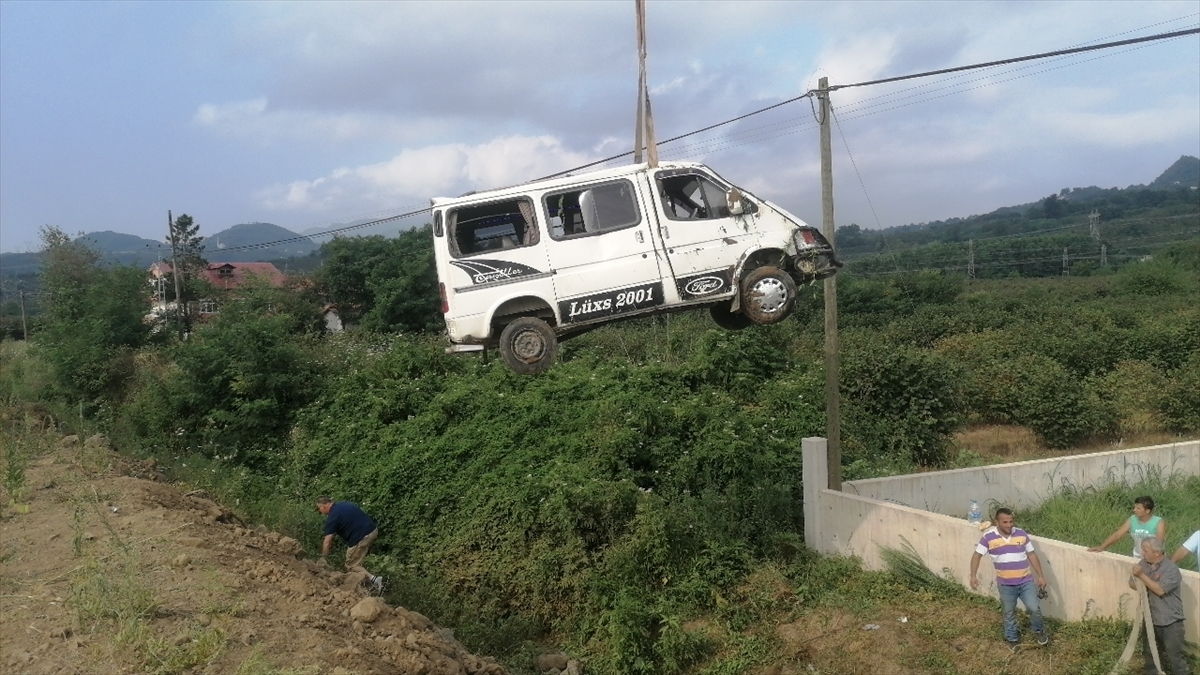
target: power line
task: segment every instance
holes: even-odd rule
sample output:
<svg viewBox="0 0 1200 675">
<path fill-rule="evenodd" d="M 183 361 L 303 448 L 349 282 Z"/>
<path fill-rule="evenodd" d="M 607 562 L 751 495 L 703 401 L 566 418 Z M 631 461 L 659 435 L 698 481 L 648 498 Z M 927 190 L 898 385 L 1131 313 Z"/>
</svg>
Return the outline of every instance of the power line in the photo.
<svg viewBox="0 0 1200 675">
<path fill-rule="evenodd" d="M 1018 57 L 996 61 L 975 64 L 914 74 L 861 82 L 845 85 L 836 85 L 829 87 L 830 91 L 855 87 L 870 86 L 969 70 L 992 67 L 1002 65 L 1111 48 L 1128 45 L 1186 36 L 1200 33 L 1200 28 L 1194 28 L 1106 43 Z"/>
<path fill-rule="evenodd" d="M 859 271 L 864 266 L 869 268 L 891 262 L 900 272 L 920 270 L 961 269 L 963 265 L 939 266 L 966 260 L 966 269 L 970 269 L 972 260 L 977 252 L 969 239 L 965 242 L 934 242 L 930 244 L 941 247 L 937 255 L 908 261 L 918 266 L 901 269 L 894 253 L 880 253 L 846 260 L 849 268 L 857 274 L 882 274 L 884 271 Z M 1102 258 L 1109 246 L 1124 251 L 1159 249 L 1166 245 L 1197 240 L 1197 233 L 1187 230 L 1177 230 L 1172 232 L 1109 239 L 1101 248 Z M 998 260 L 1004 264 L 1019 264 L 1029 259 L 1003 261 L 1005 257 L 1034 255 L 1063 251 L 1061 246 L 982 250 L 987 259 Z M 1066 247 L 1077 252 L 1097 250 L 1085 243 L 1076 243 Z M 925 245 L 900 252 L 919 255 Z M 1164 242 L 1141 243 L 1160 239 L 1168 239 Z M 977 265 L 985 267 L 994 263 L 980 263 L 976 261 Z M 1081 255 L 1071 254 L 1072 259 L 1081 259 Z M 1049 260 L 1052 258 L 1035 258 L 1035 260 Z"/>
<path fill-rule="evenodd" d="M 835 85 L 829 88 L 830 92 L 842 89 L 870 86 L 990 67 L 1112 48 L 1122 46 L 1176 38 L 1200 33 L 1200 27 L 1129 39 L 975 64 L 843 85 Z M 814 96 L 817 90 L 809 90 L 803 94 L 747 113 L 660 141 L 659 146 L 665 145 L 752 117 Z M 369 227 L 429 212 L 431 208 L 422 209 L 346 227 L 338 228 L 311 236 L 325 236 Z M 566 175 L 633 155 L 631 150 L 529 181 L 536 182 Z M 279 244 L 309 240 L 310 236 L 299 236 L 271 242 L 224 248 L 222 252 L 267 248 Z M 867 115 L 857 115 L 853 118 Z"/>
<path fill-rule="evenodd" d="M 291 243 L 309 240 L 313 237 L 327 236 L 369 227 L 426 213 L 431 211 L 431 207 L 358 224 L 329 230 L 311 235 L 303 235 L 275 241 L 231 247 L 227 247 L 217 250 L 221 253 L 272 247 L 279 244 Z"/>
</svg>

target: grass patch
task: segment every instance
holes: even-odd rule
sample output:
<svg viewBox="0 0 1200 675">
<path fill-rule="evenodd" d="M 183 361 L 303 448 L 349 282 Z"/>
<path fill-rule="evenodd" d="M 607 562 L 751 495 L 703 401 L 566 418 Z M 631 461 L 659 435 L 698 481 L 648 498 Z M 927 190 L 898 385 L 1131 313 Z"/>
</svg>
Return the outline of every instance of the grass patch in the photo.
<svg viewBox="0 0 1200 675">
<path fill-rule="evenodd" d="M 1167 522 L 1166 548 L 1168 555 L 1179 547 L 1194 530 L 1195 525 L 1200 519 L 1200 476 L 1163 475 L 1149 471 L 1142 481 L 1127 484 L 1114 482 L 1104 486 L 1079 488 L 1069 485 L 1035 509 L 1021 514 L 1021 527 L 1037 535 L 1085 546 L 1096 546 L 1131 516 L 1134 498 L 1148 494 L 1155 500 L 1155 513 Z M 1127 535 L 1108 548 L 1113 552 L 1128 556 L 1132 551 L 1132 539 Z M 1180 563 L 1185 566 L 1190 562 L 1186 559 Z"/>
<path fill-rule="evenodd" d="M 234 675 L 319 675 L 321 667 L 313 665 L 296 668 L 276 668 L 259 650 L 255 650 L 250 656 L 239 665 Z"/>
<path fill-rule="evenodd" d="M 153 623 L 161 606 L 154 589 L 147 583 L 139 549 L 120 540 L 100 508 L 94 509 L 109 534 L 110 551 L 101 557 L 85 546 L 82 527 L 87 500 L 94 508 L 98 502 L 86 498 L 76 499 L 74 552 L 85 559 L 72 575 L 67 605 L 72 612 L 75 633 L 102 637 L 115 649 L 117 658 L 132 656 L 140 665 L 141 671 L 153 675 L 178 675 L 211 662 L 225 649 L 226 635 L 218 626 L 191 625 L 185 633 L 168 638 L 155 631 Z"/>
</svg>

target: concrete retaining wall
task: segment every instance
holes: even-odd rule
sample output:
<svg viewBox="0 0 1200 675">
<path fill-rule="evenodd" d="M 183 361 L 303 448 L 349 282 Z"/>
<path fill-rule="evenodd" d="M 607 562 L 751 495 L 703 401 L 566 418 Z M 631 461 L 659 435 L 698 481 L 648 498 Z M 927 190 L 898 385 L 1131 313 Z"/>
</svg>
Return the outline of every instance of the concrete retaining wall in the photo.
<svg viewBox="0 0 1200 675">
<path fill-rule="evenodd" d="M 1140 482 L 1148 475 L 1160 474 L 1164 477 L 1171 474 L 1200 475 L 1200 441 L 1189 441 L 1141 448 L 969 468 L 845 482 L 843 492 L 949 515 L 965 517 L 971 499 L 977 500 L 985 514 L 992 512 L 995 506 L 1003 505 L 1013 508 L 1026 508 L 1038 505 L 1063 487 L 1101 486 L 1113 482 Z"/>
<path fill-rule="evenodd" d="M 885 501 L 827 489 L 827 471 L 825 438 L 806 438 L 803 442 L 805 537 L 808 546 L 823 553 L 859 556 L 867 569 L 884 570 L 880 547 L 902 548 L 907 539 L 932 571 L 949 570 L 953 578 L 968 587 L 969 563 L 981 531 L 967 524 L 963 517 L 949 516 Z M 1111 553 L 1089 553 L 1085 547 L 1059 541 L 1034 537 L 1034 543 L 1046 573 L 1050 595 L 1043 603 L 1044 615 L 1065 620 L 1078 620 L 1088 617 L 1129 617 L 1136 596 L 1126 583 L 1135 559 Z M 1183 591 L 1188 642 L 1200 643 L 1200 573 L 1184 569 Z M 998 598 L 990 558 L 985 555 L 979 570 L 980 592 Z M 1003 466 L 991 466 L 994 484 L 1001 484 Z"/>
</svg>

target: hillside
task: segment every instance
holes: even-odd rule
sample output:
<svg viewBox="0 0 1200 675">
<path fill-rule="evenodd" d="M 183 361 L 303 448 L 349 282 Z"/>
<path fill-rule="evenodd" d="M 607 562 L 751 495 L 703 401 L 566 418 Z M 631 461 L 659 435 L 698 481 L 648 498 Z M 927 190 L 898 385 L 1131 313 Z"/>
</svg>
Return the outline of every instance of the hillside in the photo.
<svg viewBox="0 0 1200 675">
<path fill-rule="evenodd" d="M 869 230 L 855 223 L 838 227 L 836 243 L 841 257 L 848 260 L 879 254 L 893 255 L 898 251 L 929 244 L 965 243 L 972 239 L 1019 237 L 1051 228 L 1075 227 L 1081 245 L 1088 236 L 1087 213 L 1098 212 L 1103 223 L 1125 228 L 1137 236 L 1162 236 L 1157 244 L 1171 243 L 1171 232 L 1195 227 L 1195 220 L 1175 219 L 1165 231 L 1157 231 L 1162 218 L 1197 213 L 1197 187 L 1200 183 L 1200 157 L 1182 156 L 1149 184 L 1117 188 L 1081 187 L 1065 188 L 1043 200 L 998 208 L 990 213 Z M 205 257 L 212 262 L 274 261 L 282 270 L 288 258 L 301 259 L 320 249 L 320 245 L 305 235 L 315 235 L 344 225 L 308 229 L 302 234 L 272 224 L 255 222 L 237 225 L 205 237 Z M 81 236 L 110 263 L 145 265 L 170 254 L 166 243 L 104 230 Z M 36 274 L 39 264 L 38 253 L 0 253 L 0 276 L 7 278 Z M 395 237 L 398 224 L 390 223 L 352 233 L 356 235 L 382 234 Z M 1110 251 L 1115 254 L 1140 257 L 1156 247 L 1142 247 L 1138 250 Z M 314 261 L 294 261 L 297 270 L 310 270 Z M 964 251 L 956 254 L 955 262 L 965 268 L 967 259 Z M 257 248 L 262 244 L 283 241 L 287 243 Z M 1059 254 L 1064 243 L 1057 241 L 1046 246 L 1058 246 Z M 1087 252 L 1098 260 L 1098 248 Z M 1159 220 L 1147 223 L 1146 217 Z"/>
<path fill-rule="evenodd" d="M 311 240 L 290 230 L 268 223 L 248 223 L 234 226 L 204 239 L 204 256 L 211 262 L 255 262 L 306 256 L 320 248 Z M 157 260 L 171 258 L 170 244 L 112 231 L 85 233 L 76 239 L 101 254 L 101 261 L 108 264 L 133 265 L 145 268 Z M 0 274 L 4 277 L 20 277 L 37 273 L 40 263 L 39 252 L 0 254 Z M 258 245 L 283 240 L 294 240 L 273 246 L 257 247 Z M 223 249 L 245 247 L 257 246 L 253 248 L 227 252 Z"/>
<path fill-rule="evenodd" d="M 59 437 L 51 432 L 38 437 L 43 455 L 29 457 L 23 476 L 27 496 L 0 513 L 4 546 L 0 553 L 0 578 L 5 589 L 0 614 L 0 671 L 25 674 L 58 673 L 281 673 L 322 673 L 331 674 L 407 672 L 435 675 L 501 675 L 506 671 L 492 660 L 471 655 L 452 635 L 422 615 L 365 595 L 354 576 L 304 558 L 300 542 L 261 527 L 251 528 L 203 492 L 165 482 L 152 462 L 133 462 L 113 452 L 104 436 L 95 436 L 82 443 L 74 436 Z"/>
<path fill-rule="evenodd" d="M 316 243 L 304 236 L 273 224 L 256 222 L 237 225 L 207 237 L 204 242 L 205 248 L 204 255 L 211 262 L 243 262 L 262 261 L 295 256 L 304 256 L 320 248 Z M 239 248 L 253 245 L 256 248 L 228 251 L 223 249 Z M 286 242 L 270 246 L 259 247 L 259 245 L 282 241 Z"/>
<path fill-rule="evenodd" d="M 1143 259 L 1171 247 L 1195 241 L 1200 237 L 1200 192 L 1193 186 L 1200 174 L 1200 159 L 1184 155 L 1147 187 L 1140 184 L 1126 188 L 1068 187 L 1035 203 L 1001 208 L 986 214 L 867 231 L 855 223 L 837 228 L 836 243 L 840 258 L 849 262 L 848 271 L 859 274 L 889 274 L 926 269 L 983 277 L 1088 274 Z"/>
<path fill-rule="evenodd" d="M 1148 187 L 1152 189 L 1176 189 L 1181 187 L 1188 188 L 1197 188 L 1200 184 L 1200 158 L 1184 155 L 1162 174 L 1151 183 Z"/>
</svg>

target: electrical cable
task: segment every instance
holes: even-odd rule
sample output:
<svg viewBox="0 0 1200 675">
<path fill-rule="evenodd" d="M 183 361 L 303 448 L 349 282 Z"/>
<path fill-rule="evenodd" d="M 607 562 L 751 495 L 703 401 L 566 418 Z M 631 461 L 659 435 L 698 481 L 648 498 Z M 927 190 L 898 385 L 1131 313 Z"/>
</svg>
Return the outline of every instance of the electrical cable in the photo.
<svg viewBox="0 0 1200 675">
<path fill-rule="evenodd" d="M 994 61 L 842 85 L 834 85 L 823 91 L 831 92 L 843 89 L 871 86 L 984 68 L 1100 50 L 1129 45 L 1179 38 L 1200 33 L 1200 27 L 1130 39 L 1072 48 Z M 659 146 L 671 143 L 761 114 L 816 95 L 819 90 L 809 90 L 803 94 L 747 113 L 660 141 Z M 320 233 L 311 236 L 321 236 L 356 230 L 429 212 L 431 207 Z M 625 152 L 535 179 L 527 182 L 536 182 L 566 175 L 633 155 L 633 150 Z M 224 252 L 270 247 L 279 244 L 308 240 L 309 236 L 300 236 L 276 241 L 220 249 Z M 903 106 L 896 106 L 868 114 L 875 114 Z M 868 115 L 855 115 L 846 119 L 854 119 Z"/>
<path fill-rule="evenodd" d="M 1091 51 L 1191 35 L 1200 34 L 1200 27 L 1136 38 L 1067 49 L 988 62 L 931 71 L 926 72 L 830 87 L 829 92 L 850 88 L 870 86 L 956 72 L 990 67 Z"/>
</svg>

